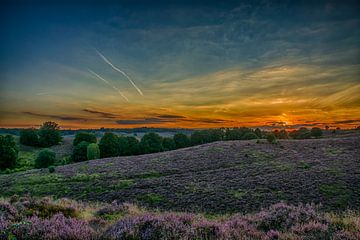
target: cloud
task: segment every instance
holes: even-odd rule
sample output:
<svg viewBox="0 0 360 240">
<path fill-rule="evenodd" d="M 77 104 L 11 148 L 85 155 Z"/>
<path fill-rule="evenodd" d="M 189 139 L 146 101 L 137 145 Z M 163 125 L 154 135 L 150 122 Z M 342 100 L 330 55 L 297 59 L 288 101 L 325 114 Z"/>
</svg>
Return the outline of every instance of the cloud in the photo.
<svg viewBox="0 0 360 240">
<path fill-rule="evenodd" d="M 336 121 L 332 122 L 335 124 L 340 124 L 355 123 L 360 123 L 360 119 L 349 119 L 351 120 Z"/>
<path fill-rule="evenodd" d="M 159 118 L 145 118 L 143 119 L 127 119 L 117 120 L 116 123 L 122 125 L 145 125 L 150 124 L 148 125 L 154 124 L 167 123 L 171 122 L 175 122 L 174 120 L 170 120 Z"/>
<path fill-rule="evenodd" d="M 106 118 L 113 119 L 118 117 L 120 117 L 116 114 L 100 111 L 88 109 L 83 109 L 82 111 L 93 114 Z"/>
<path fill-rule="evenodd" d="M 24 111 L 23 114 L 25 114 L 38 117 L 47 118 L 55 119 L 59 120 L 68 121 L 86 121 L 89 119 L 81 117 L 67 116 L 58 115 L 46 114 L 32 112 L 28 111 Z"/>
<path fill-rule="evenodd" d="M 178 115 L 160 115 L 157 117 L 161 118 L 170 119 L 185 119 L 186 117 Z"/>
</svg>

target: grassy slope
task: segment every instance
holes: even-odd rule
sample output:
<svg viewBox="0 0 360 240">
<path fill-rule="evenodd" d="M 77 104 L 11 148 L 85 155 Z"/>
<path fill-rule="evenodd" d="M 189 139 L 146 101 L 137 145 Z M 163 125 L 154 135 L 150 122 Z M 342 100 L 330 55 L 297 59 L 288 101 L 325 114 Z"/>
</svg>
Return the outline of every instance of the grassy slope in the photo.
<svg viewBox="0 0 360 240">
<path fill-rule="evenodd" d="M 13 194 L 23 194 L 28 192 L 36 196 L 52 195 L 56 197 L 69 197 L 82 200 L 109 201 L 117 200 L 131 202 L 137 202 L 146 206 L 179 211 L 198 211 L 216 213 L 242 212 L 255 211 L 282 200 L 291 203 L 321 202 L 325 208 L 332 210 L 347 208 L 360 209 L 360 141 L 359 137 L 295 141 L 294 140 L 282 141 L 280 145 L 258 144 L 253 141 L 235 141 L 219 142 L 168 152 L 137 156 L 102 159 L 58 167 L 55 173 L 49 174 L 47 169 L 36 170 L 0 176 L 0 196 L 9 196 Z"/>
</svg>

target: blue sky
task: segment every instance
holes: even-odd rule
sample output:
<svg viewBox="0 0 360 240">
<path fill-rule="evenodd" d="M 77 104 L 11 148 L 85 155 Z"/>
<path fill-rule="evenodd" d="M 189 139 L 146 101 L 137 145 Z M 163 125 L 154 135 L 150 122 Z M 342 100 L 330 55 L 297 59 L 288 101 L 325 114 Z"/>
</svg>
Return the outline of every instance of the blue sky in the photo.
<svg viewBox="0 0 360 240">
<path fill-rule="evenodd" d="M 57 120 L 65 127 L 86 127 L 105 126 L 132 127 L 131 123 L 138 125 L 196 127 L 225 125 L 271 125 L 277 122 L 285 122 L 289 125 L 305 124 L 306 120 L 314 124 L 333 124 L 337 121 L 354 121 L 360 110 L 359 81 L 360 43 L 360 5 L 350 1 L 319 1 L 315 4 L 305 1 L 234 1 L 227 3 L 167 3 L 131 2 L 100 4 L 66 3 L 49 5 L 44 3 L 28 4 L 2 4 L 1 9 L 0 70 L 1 112 L 0 124 L 4 126 L 20 126 L 37 125 L 46 120 Z M 96 50 L 129 76 L 145 95 L 140 95 L 126 77 L 115 70 L 98 55 Z M 115 119 L 93 114 L 83 109 L 114 114 Z M 183 117 L 164 120 L 158 117 L 166 114 Z M 124 101 L 110 84 L 127 96 L 129 102 Z M 92 75 L 89 70 L 95 72 L 108 81 L 110 85 Z"/>
</svg>

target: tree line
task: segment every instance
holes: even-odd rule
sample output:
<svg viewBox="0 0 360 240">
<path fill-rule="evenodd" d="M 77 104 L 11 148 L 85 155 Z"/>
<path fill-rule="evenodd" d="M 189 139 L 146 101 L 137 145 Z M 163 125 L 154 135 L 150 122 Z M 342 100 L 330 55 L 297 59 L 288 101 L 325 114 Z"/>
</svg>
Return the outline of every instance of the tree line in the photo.
<svg viewBox="0 0 360 240">
<path fill-rule="evenodd" d="M 128 136 L 118 135 L 111 132 L 107 132 L 101 137 L 99 141 L 94 133 L 88 132 L 77 131 L 73 143 L 73 151 L 71 157 L 70 162 L 78 162 L 100 158 L 135 155 L 153 153 L 178 149 L 217 141 L 238 140 L 266 139 L 271 143 L 276 143 L 278 139 L 298 139 L 317 138 L 322 136 L 322 130 L 316 127 L 309 129 L 304 127 L 294 131 L 289 132 L 285 130 L 263 131 L 258 128 L 254 129 L 243 127 L 237 128 L 227 128 L 196 130 L 189 135 L 182 133 L 177 133 L 170 137 L 163 137 L 156 133 L 152 132 L 146 133 L 140 140 L 133 136 Z M 54 122 L 45 122 L 39 129 L 31 128 L 21 130 L 19 142 L 24 145 L 38 147 L 48 147 L 59 144 L 62 140 L 58 124 Z M 0 170 L 15 168 L 18 152 L 18 147 L 13 137 L 9 135 L 5 136 L 0 135 Z M 38 168 L 48 167 L 54 164 L 56 157 L 54 152 L 49 149 L 43 149 L 39 153 L 35 161 L 35 167 Z"/>
</svg>

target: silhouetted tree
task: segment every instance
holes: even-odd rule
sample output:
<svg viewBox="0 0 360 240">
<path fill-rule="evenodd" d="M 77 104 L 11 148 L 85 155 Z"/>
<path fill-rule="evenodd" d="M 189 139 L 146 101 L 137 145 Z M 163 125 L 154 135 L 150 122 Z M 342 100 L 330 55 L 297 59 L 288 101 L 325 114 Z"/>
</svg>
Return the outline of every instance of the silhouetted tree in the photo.
<svg viewBox="0 0 360 240">
<path fill-rule="evenodd" d="M 18 155 L 18 149 L 14 138 L 10 135 L 8 135 L 4 136 L 0 135 L 0 170 L 4 170 L 8 168 L 10 169 L 15 167 Z"/>
<path fill-rule="evenodd" d="M 44 149 L 39 152 L 37 157 L 35 160 L 35 168 L 45 168 L 54 164 L 56 157 L 56 156 L 55 152 L 49 149 Z"/>
<path fill-rule="evenodd" d="M 288 132 L 284 129 L 283 129 L 279 131 L 278 138 L 281 139 L 288 139 L 289 137 L 289 136 Z"/>
<path fill-rule="evenodd" d="M 60 134 L 59 127 L 57 123 L 48 121 L 50 122 L 44 122 L 42 126 L 40 127 L 39 132 L 39 139 L 40 145 L 44 147 L 48 147 L 59 144 L 61 142 L 62 138 Z"/>
<path fill-rule="evenodd" d="M 323 133 L 321 129 L 317 127 L 313 127 L 311 130 L 311 136 L 316 137 L 314 138 L 318 138 L 321 137 Z"/>
<path fill-rule="evenodd" d="M 37 130 L 33 128 L 30 128 L 26 129 L 22 129 L 20 132 L 20 138 L 19 140 L 21 144 L 29 146 L 39 146 L 39 141 L 38 130 Z"/>
<path fill-rule="evenodd" d="M 108 132 L 104 134 L 99 143 L 100 154 L 101 158 L 118 156 L 119 154 L 119 145 L 118 136 L 112 133 Z"/>
<path fill-rule="evenodd" d="M 258 138 L 262 138 L 262 133 L 260 129 L 258 128 L 256 128 L 254 132 L 258 137 Z"/>
<path fill-rule="evenodd" d="M 75 146 L 80 143 L 80 142 L 85 141 L 89 143 L 95 143 L 97 142 L 97 138 L 96 138 L 95 134 L 87 132 L 77 132 L 73 141 L 73 145 Z"/>
<path fill-rule="evenodd" d="M 173 139 L 174 138 L 165 137 L 164 139 L 163 137 L 163 141 L 162 143 L 164 151 L 168 151 L 176 149 L 176 145 Z"/>
<path fill-rule="evenodd" d="M 72 159 L 75 162 L 79 162 L 88 160 L 87 157 L 87 149 L 90 143 L 85 141 L 82 141 L 73 148 Z"/>
<path fill-rule="evenodd" d="M 143 136 L 140 142 L 140 149 L 142 153 L 152 153 L 159 152 L 163 151 L 162 141 L 162 137 L 160 135 L 150 132 L 152 133 L 148 133 Z"/>
<path fill-rule="evenodd" d="M 277 139 L 274 133 L 269 133 L 267 136 L 267 140 L 268 142 L 273 144 L 277 142 Z"/>
<path fill-rule="evenodd" d="M 173 137 L 173 141 L 175 145 L 175 149 L 182 148 L 190 146 L 190 140 L 187 135 L 186 135 L 182 133 L 176 133 Z"/>
</svg>

